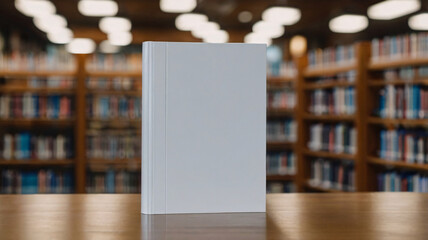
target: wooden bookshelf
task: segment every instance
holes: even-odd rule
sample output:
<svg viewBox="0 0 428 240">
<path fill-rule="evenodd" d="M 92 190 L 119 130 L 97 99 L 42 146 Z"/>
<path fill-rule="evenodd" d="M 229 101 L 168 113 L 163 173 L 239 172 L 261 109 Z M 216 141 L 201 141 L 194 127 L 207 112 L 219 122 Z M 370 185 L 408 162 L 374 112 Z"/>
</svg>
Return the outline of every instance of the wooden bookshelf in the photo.
<svg viewBox="0 0 428 240">
<path fill-rule="evenodd" d="M 304 120 L 309 120 L 323 122 L 338 122 L 336 121 L 350 122 L 355 121 L 355 116 L 353 115 L 317 115 L 306 113 L 305 113 L 303 117 Z"/>
<path fill-rule="evenodd" d="M 290 142 L 284 142 L 278 141 L 274 142 L 272 141 L 268 141 L 266 147 L 268 151 L 283 150 L 290 150 L 294 149 L 295 145 L 294 143 Z"/>
<path fill-rule="evenodd" d="M 304 88 L 309 90 L 320 89 L 330 88 L 339 87 L 346 87 L 353 86 L 356 84 L 353 82 L 335 81 L 326 81 L 328 82 L 314 83 L 309 82 L 304 84 Z"/>
<path fill-rule="evenodd" d="M 376 165 L 386 167 L 391 167 L 404 169 L 422 171 L 428 171 L 428 164 L 409 163 L 401 161 L 397 161 L 387 160 L 376 157 L 368 157 L 367 159 L 368 163 L 372 165 Z"/>
<path fill-rule="evenodd" d="M 54 126 L 69 127 L 74 125 L 76 120 L 72 119 L 0 119 L 0 125 L 7 126 Z"/>
<path fill-rule="evenodd" d="M 426 119 L 391 119 L 389 118 L 387 119 L 375 117 L 369 117 L 368 119 L 368 123 L 371 124 L 375 124 L 379 125 L 390 126 L 399 125 L 416 127 L 421 126 L 428 126 L 428 120 Z"/>
<path fill-rule="evenodd" d="M 304 149 L 303 152 L 304 155 L 312 157 L 319 157 L 332 159 L 347 160 L 355 160 L 355 155 L 343 153 L 335 153 L 323 151 L 314 151 L 306 149 Z"/>
<path fill-rule="evenodd" d="M 388 85 L 400 85 L 413 84 L 428 85 L 428 79 L 424 79 L 406 80 L 401 79 L 393 80 L 374 79 L 370 79 L 368 83 L 369 86 L 378 87 L 382 87 Z"/>
<path fill-rule="evenodd" d="M 29 160 L 25 159 L 19 160 L 12 160 L 0 159 L 0 165 L 3 166 L 61 166 L 74 165 L 75 161 L 75 160 L 70 159 L 64 160 L 56 160 L 48 159 L 44 160 L 34 159 Z"/>
<path fill-rule="evenodd" d="M 322 67 L 314 67 L 306 68 L 304 71 L 304 77 L 307 78 L 336 75 L 336 74 L 345 72 L 353 70 L 356 70 L 358 64 L 354 63 L 350 63 L 352 64 L 337 65 L 333 65 Z"/>
<path fill-rule="evenodd" d="M 284 108 L 268 108 L 267 111 L 267 117 L 292 117 L 294 115 L 295 111 L 296 110 Z"/>
<path fill-rule="evenodd" d="M 141 78 L 142 76 L 142 70 L 138 70 L 122 71 L 94 71 L 90 70 L 86 72 L 89 77 L 105 77 L 109 78 L 118 77 L 130 77 Z"/>
<path fill-rule="evenodd" d="M 139 90 L 102 90 L 88 89 L 87 92 L 88 94 L 97 95 L 112 95 L 131 96 L 141 96 L 142 94 L 141 90 L 137 91 Z"/>
<path fill-rule="evenodd" d="M 75 94 L 75 90 L 74 89 L 64 88 L 35 88 L 25 87 L 13 88 L 1 87 L 0 89 L 0 93 L 4 94 L 5 93 L 25 93 L 27 92 L 40 95 L 47 95 L 47 94 L 51 95 L 55 94 L 60 95 L 71 95 Z"/>
<path fill-rule="evenodd" d="M 79 69 L 73 71 L 63 70 L 65 71 L 59 70 L 49 70 L 41 71 L 37 70 L 33 71 L 27 71 L 23 70 L 9 71 L 0 70 L 0 76 L 7 77 L 35 77 L 33 76 L 39 77 L 60 76 L 72 76 L 72 77 L 76 76 Z"/>
<path fill-rule="evenodd" d="M 381 70 L 391 68 L 397 68 L 401 67 L 412 66 L 427 65 L 428 63 L 428 58 L 396 58 L 398 59 L 390 60 L 388 59 L 384 60 L 374 61 L 370 61 L 368 68 L 370 70 Z"/>
<path fill-rule="evenodd" d="M 293 175 L 268 175 L 266 177 L 268 182 L 269 181 L 293 181 L 295 180 L 295 176 Z"/>
<path fill-rule="evenodd" d="M 295 77 L 287 76 L 267 76 L 267 84 L 277 85 L 290 84 L 294 83 L 296 78 Z"/>
<path fill-rule="evenodd" d="M 345 191 L 329 188 L 325 188 L 320 186 L 316 186 L 309 183 L 306 183 L 305 186 L 306 189 L 317 192 L 332 193 L 341 193 L 345 192 Z"/>
</svg>

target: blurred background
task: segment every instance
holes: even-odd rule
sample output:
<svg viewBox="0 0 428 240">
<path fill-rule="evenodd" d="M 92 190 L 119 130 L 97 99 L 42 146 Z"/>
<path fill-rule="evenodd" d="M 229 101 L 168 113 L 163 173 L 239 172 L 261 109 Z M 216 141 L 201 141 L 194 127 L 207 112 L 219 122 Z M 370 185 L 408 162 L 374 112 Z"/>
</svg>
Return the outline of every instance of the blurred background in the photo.
<svg viewBox="0 0 428 240">
<path fill-rule="evenodd" d="M 267 192 L 428 191 L 428 132 L 426 128 L 428 119 L 428 1 L 418 0 L 201 0 L 3 0 L 0 6 L 0 193 L 140 193 L 141 155 L 141 111 L 142 41 L 167 41 L 221 43 L 267 43 Z"/>
</svg>

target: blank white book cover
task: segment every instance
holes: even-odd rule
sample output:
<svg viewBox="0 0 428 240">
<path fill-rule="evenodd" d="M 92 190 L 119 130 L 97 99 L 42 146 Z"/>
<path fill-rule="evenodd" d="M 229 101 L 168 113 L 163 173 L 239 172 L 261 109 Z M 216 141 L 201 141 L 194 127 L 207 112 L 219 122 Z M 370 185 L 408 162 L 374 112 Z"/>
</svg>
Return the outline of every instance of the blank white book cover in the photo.
<svg viewBox="0 0 428 240">
<path fill-rule="evenodd" d="M 266 46 L 262 44 L 220 44 L 153 42 L 143 42 L 143 106 L 142 141 L 142 213 L 147 214 L 239 212 L 265 212 L 266 206 L 266 61 Z"/>
</svg>

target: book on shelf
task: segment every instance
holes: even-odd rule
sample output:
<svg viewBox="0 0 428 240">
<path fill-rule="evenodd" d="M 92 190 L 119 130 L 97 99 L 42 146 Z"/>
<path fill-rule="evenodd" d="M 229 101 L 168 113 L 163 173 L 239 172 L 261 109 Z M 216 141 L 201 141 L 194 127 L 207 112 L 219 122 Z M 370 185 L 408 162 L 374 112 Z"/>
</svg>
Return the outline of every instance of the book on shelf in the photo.
<svg viewBox="0 0 428 240">
<path fill-rule="evenodd" d="M 269 152 L 266 157 L 267 163 L 267 175 L 294 175 L 296 172 L 296 157 L 294 153 L 295 152 L 290 151 L 288 152 Z"/>
<path fill-rule="evenodd" d="M 313 151 L 325 151 L 333 153 L 340 153 L 355 154 L 356 149 L 357 132 L 355 128 L 352 124 L 343 124 L 345 123 L 332 124 L 316 123 L 309 126 L 310 129 L 309 136 L 308 148 Z"/>
<path fill-rule="evenodd" d="M 393 36 L 386 36 L 382 39 L 376 38 L 371 41 L 371 60 L 374 62 L 396 60 L 414 58 L 426 58 L 428 55 L 428 33 L 424 32 L 418 33 L 413 33 L 405 35 Z"/>
<path fill-rule="evenodd" d="M 0 94 L 0 118 L 9 119 L 39 119 L 37 118 L 46 119 L 69 119 L 72 115 L 72 106 L 73 104 L 72 97 L 68 96 L 54 94 L 45 96 L 31 93 L 25 93 L 21 94 Z"/>
<path fill-rule="evenodd" d="M 89 59 L 86 66 L 87 70 L 92 71 L 134 71 L 136 72 L 141 71 L 142 63 L 142 58 L 141 54 L 137 53 L 131 53 L 129 54 L 93 54 Z"/>
<path fill-rule="evenodd" d="M 50 88 L 69 89 L 74 87 L 75 85 L 75 78 L 73 77 L 62 76 L 58 76 L 38 77 L 32 76 L 26 81 L 28 81 L 27 85 L 32 88 L 45 88 L 49 89 Z"/>
<path fill-rule="evenodd" d="M 86 111 L 89 118 L 114 119 L 118 118 L 135 119 L 141 119 L 141 97 L 135 96 L 116 96 L 98 95 L 94 96 L 90 94 L 87 98 L 87 107 Z"/>
<path fill-rule="evenodd" d="M 408 129 L 400 128 L 398 129 L 389 129 L 391 130 L 384 129 L 380 130 L 380 142 L 379 157 L 386 160 L 393 161 L 400 161 L 410 163 L 428 164 L 428 132 L 424 129 Z"/>
<path fill-rule="evenodd" d="M 296 185 L 292 182 L 268 182 L 266 186 L 267 192 L 268 193 L 291 193 L 296 192 Z"/>
<path fill-rule="evenodd" d="M 293 119 L 284 119 L 286 120 L 282 120 L 268 121 L 266 127 L 267 125 L 267 134 L 266 138 L 267 142 L 295 142 L 297 138 L 297 124 L 295 120 Z"/>
<path fill-rule="evenodd" d="M 331 89 L 318 89 L 310 92 L 309 99 L 309 112 L 316 115 L 351 115 L 355 113 L 355 91 L 354 87 L 335 87 Z"/>
<path fill-rule="evenodd" d="M 270 76 L 275 77 L 282 77 L 293 78 L 297 76 L 297 70 L 295 65 L 293 61 L 286 61 L 284 62 L 280 61 L 277 61 L 273 62 L 268 62 L 267 65 L 267 76 L 270 77 Z"/>
<path fill-rule="evenodd" d="M 340 45 L 336 47 L 331 47 L 323 49 L 314 49 L 308 51 L 308 68 L 319 68 L 332 66 L 339 65 L 347 65 L 354 64 L 356 59 L 355 52 L 355 45 Z"/>
<path fill-rule="evenodd" d="M 141 81 L 131 77 L 114 77 L 110 78 L 104 77 L 89 77 L 86 81 L 86 85 L 88 89 L 103 90 L 118 90 L 116 91 L 125 90 L 137 90 L 141 87 L 138 86 L 138 82 Z"/>
<path fill-rule="evenodd" d="M 13 159 L 20 160 L 29 160 L 33 159 L 44 160 L 55 159 L 53 160 L 69 159 L 73 157 L 73 141 L 71 135 L 64 135 L 60 134 L 52 135 L 47 135 L 33 134 L 26 132 L 11 134 L 7 133 L 0 136 L 0 157 L 5 160 L 9 160 Z"/>
<path fill-rule="evenodd" d="M 412 81 L 422 79 L 428 79 L 428 66 L 421 66 L 417 67 L 403 67 L 396 69 L 387 69 L 383 71 L 383 79 L 386 81 L 403 80 L 407 82 L 412 83 Z"/>
<path fill-rule="evenodd" d="M 110 168 L 105 171 L 97 171 L 87 170 L 87 176 L 86 191 L 89 193 L 139 193 L 141 188 L 141 171 L 130 171 L 121 169 L 121 170 Z"/>
<path fill-rule="evenodd" d="M 293 110 L 296 104 L 296 95 L 294 90 L 290 88 L 284 87 L 286 88 L 276 89 L 269 89 L 267 92 L 267 108 L 270 109 L 286 109 Z"/>
<path fill-rule="evenodd" d="M 30 170 L 8 169 L 4 169 L 0 170 L 0 193 L 7 194 L 24 194 L 47 193 L 72 193 L 74 188 L 74 175 L 72 171 L 65 169 L 66 170 L 51 169 L 47 168 L 47 169 Z"/>
<path fill-rule="evenodd" d="M 309 183 L 311 186 L 320 187 L 327 189 L 331 189 L 345 191 L 355 191 L 355 172 L 353 162 L 344 160 L 334 161 L 336 160 L 323 159 L 320 158 L 316 159 L 311 159 L 310 166 L 310 171 L 311 171 Z"/>
<path fill-rule="evenodd" d="M 428 175 L 420 173 L 413 172 L 397 171 L 390 170 L 378 173 L 377 174 L 377 191 L 398 192 L 428 192 Z"/>
<path fill-rule="evenodd" d="M 109 159 L 113 160 L 118 159 L 141 159 L 141 137 L 134 131 L 129 131 L 125 130 L 115 133 L 110 133 L 107 131 L 101 131 L 92 131 L 87 134 L 86 141 L 86 155 L 88 159 Z"/>
</svg>

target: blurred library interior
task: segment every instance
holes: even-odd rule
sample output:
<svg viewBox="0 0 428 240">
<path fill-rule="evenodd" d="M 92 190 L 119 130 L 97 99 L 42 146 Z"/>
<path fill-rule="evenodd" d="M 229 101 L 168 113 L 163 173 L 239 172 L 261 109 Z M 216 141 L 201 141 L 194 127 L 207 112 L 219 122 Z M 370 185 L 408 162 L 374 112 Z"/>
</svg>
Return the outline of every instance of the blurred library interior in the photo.
<svg viewBox="0 0 428 240">
<path fill-rule="evenodd" d="M 209 43 L 267 43 L 267 124 L 266 183 L 268 192 L 338 192 L 393 191 L 428 192 L 428 2 L 424 0 L 245 0 L 76 0 L 72 1 L 50 0 L 8 0 L 0 3 L 0 194 L 60 193 L 139 193 L 141 188 L 142 54 L 142 41 L 204 42 Z"/>
</svg>

